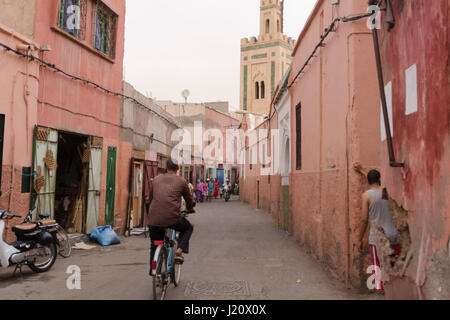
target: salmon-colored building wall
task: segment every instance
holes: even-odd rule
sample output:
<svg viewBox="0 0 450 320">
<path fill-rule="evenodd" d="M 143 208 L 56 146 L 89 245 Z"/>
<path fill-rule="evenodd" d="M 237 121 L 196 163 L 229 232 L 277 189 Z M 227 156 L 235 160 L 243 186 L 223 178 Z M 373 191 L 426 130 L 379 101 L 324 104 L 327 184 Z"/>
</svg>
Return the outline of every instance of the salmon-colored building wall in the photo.
<svg viewBox="0 0 450 320">
<path fill-rule="evenodd" d="M 39 92 L 37 121 L 38 125 L 80 134 L 96 136 L 104 138 L 101 193 L 100 204 L 100 224 L 104 221 L 105 215 L 106 171 L 106 161 L 108 146 L 117 146 L 115 212 L 125 217 L 127 206 L 129 160 L 131 156 L 131 144 L 119 143 L 119 137 L 121 98 L 104 92 L 93 86 L 72 79 L 47 68 L 41 68 L 41 75 Z M 41 44 L 51 46 L 51 51 L 43 53 L 43 58 L 68 73 L 94 82 L 114 92 L 122 93 L 124 42 L 125 0 L 107 0 L 103 1 L 118 17 L 114 59 L 106 56 L 93 47 L 93 32 L 94 2 L 88 0 L 85 40 L 78 40 L 57 26 L 58 11 L 60 0 L 40 1 L 36 8 L 35 31 L 35 40 Z"/>
<path fill-rule="evenodd" d="M 411 241 L 412 259 L 406 271 L 406 277 L 393 279 L 385 288 L 387 298 L 409 298 L 450 299 L 450 210 L 450 139 L 449 126 L 450 112 L 449 51 L 450 39 L 449 24 L 450 6 L 447 0 L 392 1 L 396 24 L 389 33 L 384 22 L 380 31 L 381 49 L 385 84 L 392 83 L 393 126 L 393 142 L 397 160 L 405 163 L 405 168 L 390 168 L 386 142 L 380 145 L 382 157 L 382 178 L 394 203 L 406 211 Z M 411 107 L 407 101 L 406 93 L 409 89 L 417 91 L 417 111 L 407 114 L 406 109 Z M 407 85 L 406 70 L 415 65 L 417 82 Z"/>
<path fill-rule="evenodd" d="M 222 156 L 223 158 L 223 163 L 226 164 L 228 160 L 227 157 L 227 152 L 230 150 L 227 150 L 229 142 L 227 140 L 227 130 L 238 129 L 240 122 L 239 120 L 208 107 L 205 107 L 205 117 L 207 120 L 206 126 L 208 126 L 203 129 L 206 130 L 216 128 L 221 131 L 223 138 L 222 142 L 223 152 Z M 238 150 L 237 145 L 238 145 L 236 140 L 235 149 L 235 161 L 239 160 L 237 153 Z M 237 163 L 232 162 L 229 168 L 231 171 L 231 167 L 237 167 Z M 207 146 L 208 142 L 204 140 L 203 150 Z"/>
<path fill-rule="evenodd" d="M 366 19 L 358 21 L 346 23 L 338 23 L 336 32 L 332 32 L 325 41 L 325 46 L 319 50 L 308 66 L 289 91 L 292 98 L 291 115 L 291 163 L 290 192 L 293 236 L 308 248 L 320 260 L 326 263 L 336 276 L 354 287 L 363 288 L 367 277 L 363 274 L 364 266 L 369 264 L 368 253 L 361 256 L 356 248 L 357 236 L 361 214 L 360 201 L 366 182 L 352 168 L 355 163 L 360 162 L 365 166 L 377 168 L 379 164 L 379 150 L 370 148 L 379 141 L 379 99 L 377 94 L 375 62 L 371 34 L 366 25 Z M 304 29 L 300 35 L 293 53 L 294 59 L 289 83 L 291 83 L 320 40 L 320 36 L 335 18 L 330 2 L 321 0 L 316 5 Z M 367 3 L 363 1 L 342 1 L 339 5 L 339 17 L 359 14 L 367 10 Z M 297 170 L 296 155 L 296 108 L 301 104 L 301 168 Z"/>
<path fill-rule="evenodd" d="M 240 183 L 240 198 L 251 205 L 252 207 L 260 209 L 271 214 L 277 226 L 281 226 L 281 176 L 279 171 L 274 171 L 271 175 L 262 174 L 262 170 L 269 170 L 273 162 L 268 163 L 265 169 L 263 168 L 260 156 L 260 149 L 263 142 L 267 143 L 266 154 L 268 158 L 275 157 L 275 161 L 279 161 L 279 155 L 272 152 L 272 140 L 260 134 L 259 129 L 267 130 L 269 137 L 273 136 L 271 130 L 278 130 L 278 116 L 271 106 L 271 112 L 272 116 L 270 120 L 265 121 L 254 129 L 257 135 L 256 144 L 252 144 L 251 139 L 245 139 L 245 170 L 245 180 L 243 174 Z M 253 147 L 252 166 L 250 166 L 250 155 L 251 149 Z M 248 128 L 245 124 L 242 129 L 249 134 Z M 244 120 L 244 122 L 248 121 L 247 116 Z M 278 166 L 275 163 L 275 168 Z"/>
<path fill-rule="evenodd" d="M 0 208 L 23 216 L 28 213 L 30 201 L 30 193 L 22 193 L 22 167 L 31 167 L 32 160 L 33 130 L 37 115 L 37 100 L 39 80 L 39 68 L 37 63 L 29 61 L 13 53 L 2 49 L 0 53 L 0 67 L 1 71 L 0 82 L 0 113 L 5 115 L 3 150 Z M 38 47 L 36 43 L 5 26 L 0 24 L 0 42 L 15 50 L 18 45 L 31 45 Z M 20 219 L 7 221 L 7 230 L 9 231 L 13 225 L 20 223 Z M 9 232 L 6 237 L 9 242 L 13 239 L 13 233 Z"/>
</svg>

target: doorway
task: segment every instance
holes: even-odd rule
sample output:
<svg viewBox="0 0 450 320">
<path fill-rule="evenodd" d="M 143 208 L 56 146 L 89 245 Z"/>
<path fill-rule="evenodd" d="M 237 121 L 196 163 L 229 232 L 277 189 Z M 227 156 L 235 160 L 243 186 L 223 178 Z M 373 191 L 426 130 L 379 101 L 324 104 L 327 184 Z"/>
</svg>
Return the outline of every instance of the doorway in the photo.
<svg viewBox="0 0 450 320">
<path fill-rule="evenodd" d="M 141 226 L 143 217 L 142 213 L 143 211 L 143 183 L 144 163 L 141 161 L 134 161 L 133 164 L 133 202 L 132 206 L 133 210 L 132 221 L 131 227 L 133 228 Z"/>
<path fill-rule="evenodd" d="M 116 170 L 116 166 L 117 148 L 112 146 L 108 146 L 107 165 L 107 169 L 106 192 L 105 217 L 105 222 L 107 225 L 114 226 L 114 222 L 115 216 L 114 212 L 115 210 L 115 188 Z"/>
<path fill-rule="evenodd" d="M 33 179 L 33 189 L 31 203 L 31 209 L 37 208 L 34 219 L 45 218 L 54 219 L 70 233 L 91 233 L 98 225 L 99 201 L 100 197 L 102 156 L 103 139 L 69 132 L 58 131 L 50 128 L 36 126 L 34 134 L 33 171 L 37 172 Z"/>
<path fill-rule="evenodd" d="M 89 159 L 87 154 L 88 150 L 88 140 L 86 136 L 79 135 L 62 132 L 58 132 L 57 166 L 56 175 L 55 204 L 55 220 L 70 233 L 79 233 L 83 232 L 85 221 L 87 178 L 87 174 Z"/>
</svg>

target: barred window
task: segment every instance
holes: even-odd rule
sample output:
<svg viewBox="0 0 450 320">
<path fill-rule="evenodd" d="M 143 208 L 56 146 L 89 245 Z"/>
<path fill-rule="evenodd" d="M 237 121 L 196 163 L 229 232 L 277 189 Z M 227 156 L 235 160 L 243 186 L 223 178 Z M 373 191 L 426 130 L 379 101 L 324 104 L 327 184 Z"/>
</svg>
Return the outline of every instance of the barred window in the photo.
<svg viewBox="0 0 450 320">
<path fill-rule="evenodd" d="M 58 15 L 58 27 L 75 37 L 81 40 L 85 39 L 86 22 L 87 6 L 87 0 L 60 0 L 60 3 Z"/>
<path fill-rule="evenodd" d="M 117 26 L 117 15 L 110 9 L 106 5 L 99 1 L 97 1 L 95 8 L 95 19 L 94 42 L 94 48 L 100 51 L 107 56 L 114 59 L 115 55 L 116 30 Z"/>
</svg>

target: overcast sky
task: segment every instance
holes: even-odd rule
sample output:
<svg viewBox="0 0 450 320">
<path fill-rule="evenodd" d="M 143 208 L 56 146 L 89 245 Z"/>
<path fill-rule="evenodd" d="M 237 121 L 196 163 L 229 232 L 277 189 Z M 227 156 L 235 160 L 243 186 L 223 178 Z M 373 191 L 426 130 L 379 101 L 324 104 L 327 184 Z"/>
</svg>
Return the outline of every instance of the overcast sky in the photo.
<svg viewBox="0 0 450 320">
<path fill-rule="evenodd" d="M 126 81 L 134 85 L 137 90 L 159 100 L 183 101 L 180 94 L 184 88 L 191 91 L 190 102 L 229 101 L 233 108 L 239 108 L 240 62 L 240 38 L 259 35 L 259 0 L 127 0 L 124 75 Z M 293 38 L 297 38 L 317 0 L 285 0 L 285 22 L 284 33 Z"/>
</svg>

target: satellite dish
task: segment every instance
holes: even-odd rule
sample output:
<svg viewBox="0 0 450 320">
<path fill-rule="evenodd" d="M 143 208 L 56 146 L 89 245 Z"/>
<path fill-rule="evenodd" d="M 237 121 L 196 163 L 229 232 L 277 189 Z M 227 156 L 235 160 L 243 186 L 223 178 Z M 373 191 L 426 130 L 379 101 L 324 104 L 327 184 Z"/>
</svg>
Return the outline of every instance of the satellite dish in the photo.
<svg viewBox="0 0 450 320">
<path fill-rule="evenodd" d="M 183 90 L 181 94 L 184 99 L 187 100 L 188 96 L 189 98 L 190 92 L 190 91 L 186 89 L 187 90 Z"/>
</svg>

